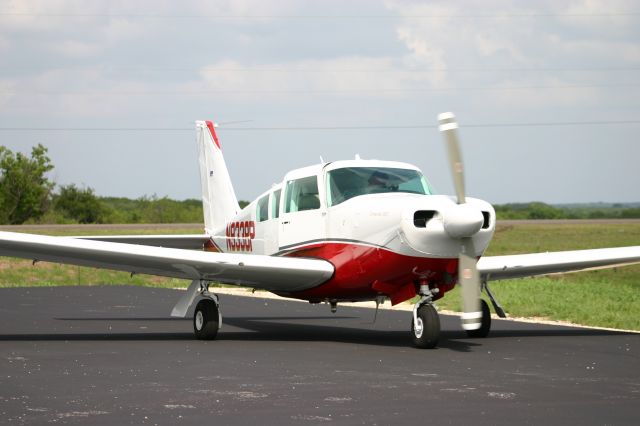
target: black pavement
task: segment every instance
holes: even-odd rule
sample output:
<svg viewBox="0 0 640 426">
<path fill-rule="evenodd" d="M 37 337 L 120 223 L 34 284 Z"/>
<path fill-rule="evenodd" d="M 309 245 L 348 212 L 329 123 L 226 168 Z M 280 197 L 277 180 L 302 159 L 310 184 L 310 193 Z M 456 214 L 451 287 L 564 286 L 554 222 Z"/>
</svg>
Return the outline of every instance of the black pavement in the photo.
<svg viewBox="0 0 640 426">
<path fill-rule="evenodd" d="M 327 305 L 221 295 L 223 326 L 217 341 L 194 341 L 191 320 L 169 319 L 168 314 L 181 293 L 174 290 L 113 286 L 0 289 L 0 423 L 5 424 L 323 424 L 583 424 L 640 424 L 640 335 L 632 334 L 495 320 L 491 335 L 485 339 L 468 339 L 460 329 L 458 317 L 441 316 L 443 332 L 438 350 L 417 350 L 410 346 L 410 312 L 381 310 L 374 325 L 372 309 L 341 307 L 332 315 Z"/>
</svg>

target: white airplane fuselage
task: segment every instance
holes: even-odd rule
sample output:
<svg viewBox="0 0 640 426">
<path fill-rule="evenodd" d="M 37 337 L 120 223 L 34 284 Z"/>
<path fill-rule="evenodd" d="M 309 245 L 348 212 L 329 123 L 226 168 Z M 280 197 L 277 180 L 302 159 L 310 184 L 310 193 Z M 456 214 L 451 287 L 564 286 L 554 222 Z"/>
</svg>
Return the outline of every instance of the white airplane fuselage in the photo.
<svg viewBox="0 0 640 426">
<path fill-rule="evenodd" d="M 372 300 L 386 295 L 394 305 L 415 296 L 420 285 L 428 284 L 439 299 L 457 283 L 458 258 L 461 248 L 460 238 L 469 238 L 475 251 L 469 256 L 480 257 L 487 248 L 495 228 L 495 211 L 486 201 L 468 198 L 466 205 L 458 205 L 451 197 L 433 194 L 421 171 L 413 165 L 396 162 L 358 159 L 319 164 L 286 173 L 282 183 L 275 185 L 229 220 L 223 229 L 210 230 L 212 238 L 207 248 L 213 251 L 299 257 L 320 258 L 331 262 L 335 268 L 333 278 L 317 287 L 300 292 L 279 294 L 312 301 Z M 385 183 L 376 182 L 381 176 Z"/>
</svg>

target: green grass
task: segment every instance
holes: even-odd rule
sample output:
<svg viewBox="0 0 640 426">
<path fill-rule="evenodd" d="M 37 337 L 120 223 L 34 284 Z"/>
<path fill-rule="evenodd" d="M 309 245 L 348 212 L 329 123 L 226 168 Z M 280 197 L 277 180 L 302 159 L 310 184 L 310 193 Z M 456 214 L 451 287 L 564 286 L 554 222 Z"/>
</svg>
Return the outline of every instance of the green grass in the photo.
<svg viewBox="0 0 640 426">
<path fill-rule="evenodd" d="M 569 274 L 559 276 L 500 281 L 491 284 L 491 288 L 510 316 L 525 317 L 538 317 L 596 326 L 640 330 L 640 264 L 613 269 Z M 551 224 L 522 224 L 511 226 L 500 226 L 486 254 L 493 255 L 640 245 L 640 224 Z M 174 288 L 188 286 L 188 281 L 142 275 L 131 276 L 127 273 L 72 266 L 44 263 L 32 265 L 31 261 L 0 257 L 0 287 L 76 285 L 109 285 L 122 284 Z M 74 228 L 25 230 L 53 235 L 141 234 L 200 233 L 201 227 L 175 229 L 163 228 L 96 229 L 79 226 Z M 438 302 L 438 306 L 445 309 L 460 310 L 457 288 Z"/>
<path fill-rule="evenodd" d="M 47 263 L 37 263 L 33 266 L 31 261 L 2 258 L 0 262 L 0 287 L 22 287 L 26 286 L 41 287 L 46 287 L 66 285 L 119 285 L 123 284 L 160 287 L 167 288 L 183 288 L 188 285 L 189 281 L 170 278 L 145 275 L 130 275 L 129 273 L 84 267 Z"/>
<path fill-rule="evenodd" d="M 41 262 L 34 264 L 28 260 L 0 257 L 0 287 L 47 286 L 74 285 L 115 285 L 120 284 L 149 286 L 169 288 L 185 288 L 190 283 L 186 280 L 146 275 L 133 275 L 123 272 L 92 268 Z M 25 229 L 24 232 L 63 236 L 78 235 L 110 235 L 143 234 L 147 235 L 160 234 L 202 234 L 202 227 L 171 229 L 173 228 L 132 228 L 122 229 L 96 228 L 79 225 L 70 227 L 46 229 L 41 227 Z"/>
<path fill-rule="evenodd" d="M 527 223 L 523 224 L 503 226 L 499 225 L 488 249 L 485 255 L 497 255 L 552 251 L 571 250 L 640 245 L 640 223 L 605 224 L 579 223 L 570 222 L 565 224 L 533 224 Z"/>
</svg>

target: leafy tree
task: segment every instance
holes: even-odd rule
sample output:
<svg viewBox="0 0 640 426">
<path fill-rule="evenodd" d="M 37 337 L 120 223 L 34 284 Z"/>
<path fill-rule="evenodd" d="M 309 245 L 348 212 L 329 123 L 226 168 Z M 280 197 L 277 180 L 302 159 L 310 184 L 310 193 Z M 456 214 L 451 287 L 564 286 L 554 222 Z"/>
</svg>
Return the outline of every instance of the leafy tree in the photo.
<svg viewBox="0 0 640 426">
<path fill-rule="evenodd" d="M 562 217 L 562 211 L 552 206 L 539 202 L 533 202 L 529 204 L 528 213 L 528 219 L 556 219 Z"/>
<path fill-rule="evenodd" d="M 620 215 L 621 218 L 640 218 L 640 208 L 627 208 L 623 210 L 622 211 Z"/>
<path fill-rule="evenodd" d="M 30 219 L 36 220 L 42 216 L 48 208 L 53 184 L 45 175 L 53 168 L 45 147 L 39 144 L 32 149 L 30 158 L 21 153 L 15 154 L 5 146 L 0 146 L 0 223 L 20 224 Z"/>
<path fill-rule="evenodd" d="M 101 223 L 105 209 L 101 201 L 95 195 L 93 189 L 89 188 L 80 189 L 73 184 L 61 186 L 59 193 L 55 198 L 54 208 L 62 213 L 66 217 L 81 223 Z"/>
</svg>

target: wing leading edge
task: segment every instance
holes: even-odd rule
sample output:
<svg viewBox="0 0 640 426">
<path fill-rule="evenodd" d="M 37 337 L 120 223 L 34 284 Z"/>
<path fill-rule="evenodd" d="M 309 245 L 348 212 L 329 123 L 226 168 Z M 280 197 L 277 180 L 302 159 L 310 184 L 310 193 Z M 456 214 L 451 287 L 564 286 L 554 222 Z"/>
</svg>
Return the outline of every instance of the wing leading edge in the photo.
<svg viewBox="0 0 640 426">
<path fill-rule="evenodd" d="M 531 276 L 609 268 L 628 264 L 640 263 L 640 246 L 626 247 L 541 253 L 482 257 L 478 262 L 478 268 L 483 280 L 487 281 L 526 277 Z"/>
<path fill-rule="evenodd" d="M 0 232 L 0 256 L 5 256 L 117 270 L 193 280 L 206 280 L 246 286 L 273 291 L 288 292 L 305 290 L 316 286 L 330 279 L 335 271 L 331 263 L 318 259 L 288 258 L 259 255 L 235 254 L 218 253 L 130 244 L 6 232 Z"/>
</svg>

